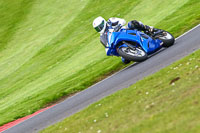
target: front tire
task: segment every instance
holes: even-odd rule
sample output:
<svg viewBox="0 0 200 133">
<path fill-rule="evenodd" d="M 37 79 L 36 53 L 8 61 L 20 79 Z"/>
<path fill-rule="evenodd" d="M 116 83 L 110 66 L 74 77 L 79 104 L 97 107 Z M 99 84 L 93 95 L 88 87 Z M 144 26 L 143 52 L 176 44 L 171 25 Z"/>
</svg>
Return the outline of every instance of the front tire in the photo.
<svg viewBox="0 0 200 133">
<path fill-rule="evenodd" d="M 147 59 L 148 58 L 146 52 L 143 50 L 139 48 L 135 48 L 135 50 L 132 49 L 128 47 L 119 47 L 117 50 L 120 56 L 121 56 L 125 59 L 129 61 L 141 62 Z"/>
</svg>

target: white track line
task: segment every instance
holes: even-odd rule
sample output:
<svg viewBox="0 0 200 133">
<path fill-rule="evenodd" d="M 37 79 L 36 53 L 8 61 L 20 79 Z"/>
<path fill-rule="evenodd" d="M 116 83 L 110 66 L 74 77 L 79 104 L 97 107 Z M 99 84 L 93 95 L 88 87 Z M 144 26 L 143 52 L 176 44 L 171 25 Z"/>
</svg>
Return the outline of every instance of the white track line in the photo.
<svg viewBox="0 0 200 133">
<path fill-rule="evenodd" d="M 200 24 L 198 24 L 198 25 L 194 27 L 188 31 L 181 35 L 174 40 L 176 40 L 190 32 L 200 26 Z"/>
</svg>

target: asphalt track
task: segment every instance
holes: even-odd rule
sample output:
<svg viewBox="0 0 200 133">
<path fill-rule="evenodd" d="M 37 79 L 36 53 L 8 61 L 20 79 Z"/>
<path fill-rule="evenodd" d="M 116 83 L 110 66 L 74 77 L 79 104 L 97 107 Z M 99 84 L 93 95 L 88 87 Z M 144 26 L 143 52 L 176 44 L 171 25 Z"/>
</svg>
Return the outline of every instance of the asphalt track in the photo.
<svg viewBox="0 0 200 133">
<path fill-rule="evenodd" d="M 183 57 L 188 55 L 198 49 L 200 49 L 200 24 L 188 32 L 177 38 L 175 44 L 171 47 L 166 49 L 162 49 L 147 60 L 143 62 L 134 64 L 111 76 L 102 81 L 75 95 L 58 104 L 47 110 L 35 116 L 24 121 L 17 125 L 10 128 L 2 133 L 28 133 L 37 132 L 45 128 L 50 125 L 54 124 L 59 121 L 60 121 L 69 116 L 85 108 L 89 105 L 115 92 L 121 89 L 126 88 L 147 76 L 152 74 L 167 66 Z"/>
</svg>

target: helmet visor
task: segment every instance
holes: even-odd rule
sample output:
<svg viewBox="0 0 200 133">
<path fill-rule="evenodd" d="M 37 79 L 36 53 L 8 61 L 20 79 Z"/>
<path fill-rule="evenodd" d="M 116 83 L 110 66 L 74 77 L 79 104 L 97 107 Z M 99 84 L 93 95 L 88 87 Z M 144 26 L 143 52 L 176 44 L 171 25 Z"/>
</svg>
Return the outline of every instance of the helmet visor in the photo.
<svg viewBox="0 0 200 133">
<path fill-rule="evenodd" d="M 98 32 L 102 31 L 104 28 L 104 22 L 105 24 L 104 19 L 99 26 L 95 27 L 95 30 Z"/>
</svg>

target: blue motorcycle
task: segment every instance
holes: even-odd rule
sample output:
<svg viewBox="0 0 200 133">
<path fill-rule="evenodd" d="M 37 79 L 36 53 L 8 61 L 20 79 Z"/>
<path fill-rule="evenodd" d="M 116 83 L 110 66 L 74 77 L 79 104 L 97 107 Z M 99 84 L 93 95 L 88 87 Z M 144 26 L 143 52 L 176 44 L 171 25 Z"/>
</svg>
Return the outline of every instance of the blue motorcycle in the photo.
<svg viewBox="0 0 200 133">
<path fill-rule="evenodd" d="M 150 55 L 154 53 L 163 47 L 168 47 L 174 44 L 175 39 L 174 38 L 169 32 L 163 30 L 157 29 L 155 32 L 151 33 L 146 33 L 136 30 L 128 30 L 119 26 L 115 28 L 114 31 L 110 32 L 107 33 L 107 47 L 106 45 L 107 51 L 107 55 L 110 56 L 120 56 L 122 57 L 122 61 L 126 64 L 130 62 L 130 61 L 139 62 L 146 60 L 148 57 Z"/>
</svg>

